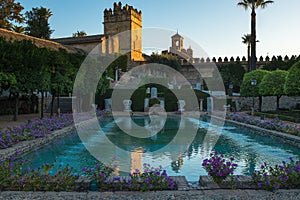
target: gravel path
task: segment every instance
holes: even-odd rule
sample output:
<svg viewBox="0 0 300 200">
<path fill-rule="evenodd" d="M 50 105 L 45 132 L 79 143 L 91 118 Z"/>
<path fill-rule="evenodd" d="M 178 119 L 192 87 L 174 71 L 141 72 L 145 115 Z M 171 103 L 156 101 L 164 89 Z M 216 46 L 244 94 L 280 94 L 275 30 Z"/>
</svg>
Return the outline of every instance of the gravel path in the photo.
<svg viewBox="0 0 300 200">
<path fill-rule="evenodd" d="M 66 192 L 0 192 L 0 200 L 38 200 L 43 199 L 64 200 L 66 199 L 69 200 L 77 199 L 82 200 L 89 199 L 93 200 L 100 199 L 112 200 L 110 199 L 123 200 L 134 200 L 138 199 L 143 200 L 147 199 L 158 200 L 177 200 L 181 199 L 186 200 L 201 199 L 205 200 L 209 199 L 218 200 L 231 200 L 235 199 L 250 200 L 272 199 L 273 200 L 295 200 L 300 199 L 300 190 L 281 190 L 274 192 L 275 193 L 259 190 L 194 190 L 190 191 L 168 191 L 146 192 L 82 192 L 84 193 Z"/>
</svg>

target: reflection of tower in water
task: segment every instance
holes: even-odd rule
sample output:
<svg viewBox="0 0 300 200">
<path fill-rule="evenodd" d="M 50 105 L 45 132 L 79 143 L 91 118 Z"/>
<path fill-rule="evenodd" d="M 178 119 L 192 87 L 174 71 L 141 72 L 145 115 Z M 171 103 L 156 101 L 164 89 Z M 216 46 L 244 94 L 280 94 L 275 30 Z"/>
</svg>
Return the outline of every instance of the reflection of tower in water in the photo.
<svg viewBox="0 0 300 200">
<path fill-rule="evenodd" d="M 139 149 L 135 149 L 132 153 L 131 151 L 131 173 L 133 173 L 137 168 L 141 173 L 142 169 L 142 157 L 143 151 L 140 147 Z"/>
</svg>

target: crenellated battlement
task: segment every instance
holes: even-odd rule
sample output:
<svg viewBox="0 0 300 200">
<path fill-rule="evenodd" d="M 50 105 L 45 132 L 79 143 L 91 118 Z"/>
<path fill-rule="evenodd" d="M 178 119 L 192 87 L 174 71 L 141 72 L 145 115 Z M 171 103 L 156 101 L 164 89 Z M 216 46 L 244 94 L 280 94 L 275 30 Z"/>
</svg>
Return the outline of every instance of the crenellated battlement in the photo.
<svg viewBox="0 0 300 200">
<path fill-rule="evenodd" d="M 139 20 L 142 21 L 142 12 L 141 10 L 139 11 L 131 6 L 130 7 L 127 3 L 124 7 L 121 2 L 117 3 L 115 1 L 113 10 L 111 9 L 105 9 L 104 12 L 104 22 L 114 22 L 122 20 L 129 20 L 133 17 L 134 17 Z"/>
<path fill-rule="evenodd" d="M 226 57 L 222 58 L 220 57 L 217 59 L 216 57 L 210 58 L 211 57 L 203 58 L 190 58 L 186 60 L 185 59 L 181 59 L 181 64 L 183 64 L 183 65 L 187 63 L 192 64 L 207 63 L 211 63 L 213 62 L 217 64 L 225 64 L 232 63 L 236 62 L 247 63 L 248 61 L 244 55 L 241 59 L 239 56 L 235 58 L 233 57 L 229 57 L 231 58 Z M 257 62 L 264 64 L 268 62 L 275 61 L 287 61 L 289 60 L 297 57 L 298 56 L 294 55 L 290 57 L 286 55 L 285 57 L 279 56 L 271 56 L 273 57 L 266 56 L 265 58 L 261 56 L 257 59 Z"/>
</svg>

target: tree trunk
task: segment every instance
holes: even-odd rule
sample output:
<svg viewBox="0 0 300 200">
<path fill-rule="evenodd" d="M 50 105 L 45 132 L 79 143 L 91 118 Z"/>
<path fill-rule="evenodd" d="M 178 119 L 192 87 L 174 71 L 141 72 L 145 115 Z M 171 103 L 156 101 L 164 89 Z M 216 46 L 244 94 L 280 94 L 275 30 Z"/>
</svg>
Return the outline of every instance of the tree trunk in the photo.
<svg viewBox="0 0 300 200">
<path fill-rule="evenodd" d="M 14 121 L 17 121 L 18 116 L 19 102 L 19 94 L 17 94 L 19 93 L 15 94 L 15 110 L 13 118 Z"/>
<path fill-rule="evenodd" d="M 259 104 L 258 111 L 261 112 L 262 108 L 262 96 L 259 96 Z"/>
<path fill-rule="evenodd" d="M 57 114 L 60 118 L 60 95 L 58 95 L 57 98 Z"/>
<path fill-rule="evenodd" d="M 277 100 L 277 104 L 276 111 L 279 111 L 279 104 L 281 96 L 277 96 L 276 98 Z"/>
<path fill-rule="evenodd" d="M 50 116 L 52 119 L 53 114 L 53 110 L 55 97 L 55 93 L 52 94 L 51 105 L 50 112 Z"/>
<path fill-rule="evenodd" d="M 41 92 L 41 113 L 40 118 L 43 119 L 44 115 L 44 92 Z"/>
<path fill-rule="evenodd" d="M 257 62 L 256 57 L 256 17 L 255 8 L 252 9 L 251 18 L 251 70 L 256 70 L 256 60 Z"/>
<path fill-rule="evenodd" d="M 247 55 L 248 57 L 248 64 L 247 69 L 249 73 L 251 70 L 251 60 L 250 51 L 251 45 L 248 45 Z"/>
</svg>

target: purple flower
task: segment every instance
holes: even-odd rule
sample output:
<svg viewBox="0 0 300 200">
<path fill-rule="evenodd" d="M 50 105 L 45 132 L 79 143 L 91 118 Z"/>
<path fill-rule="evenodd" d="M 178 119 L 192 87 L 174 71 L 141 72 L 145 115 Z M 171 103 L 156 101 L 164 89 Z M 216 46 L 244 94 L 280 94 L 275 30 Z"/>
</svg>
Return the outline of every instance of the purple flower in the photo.
<svg viewBox="0 0 300 200">
<path fill-rule="evenodd" d="M 83 170 L 81 171 L 86 172 L 87 170 L 87 168 L 85 167 L 81 169 Z"/>
</svg>

